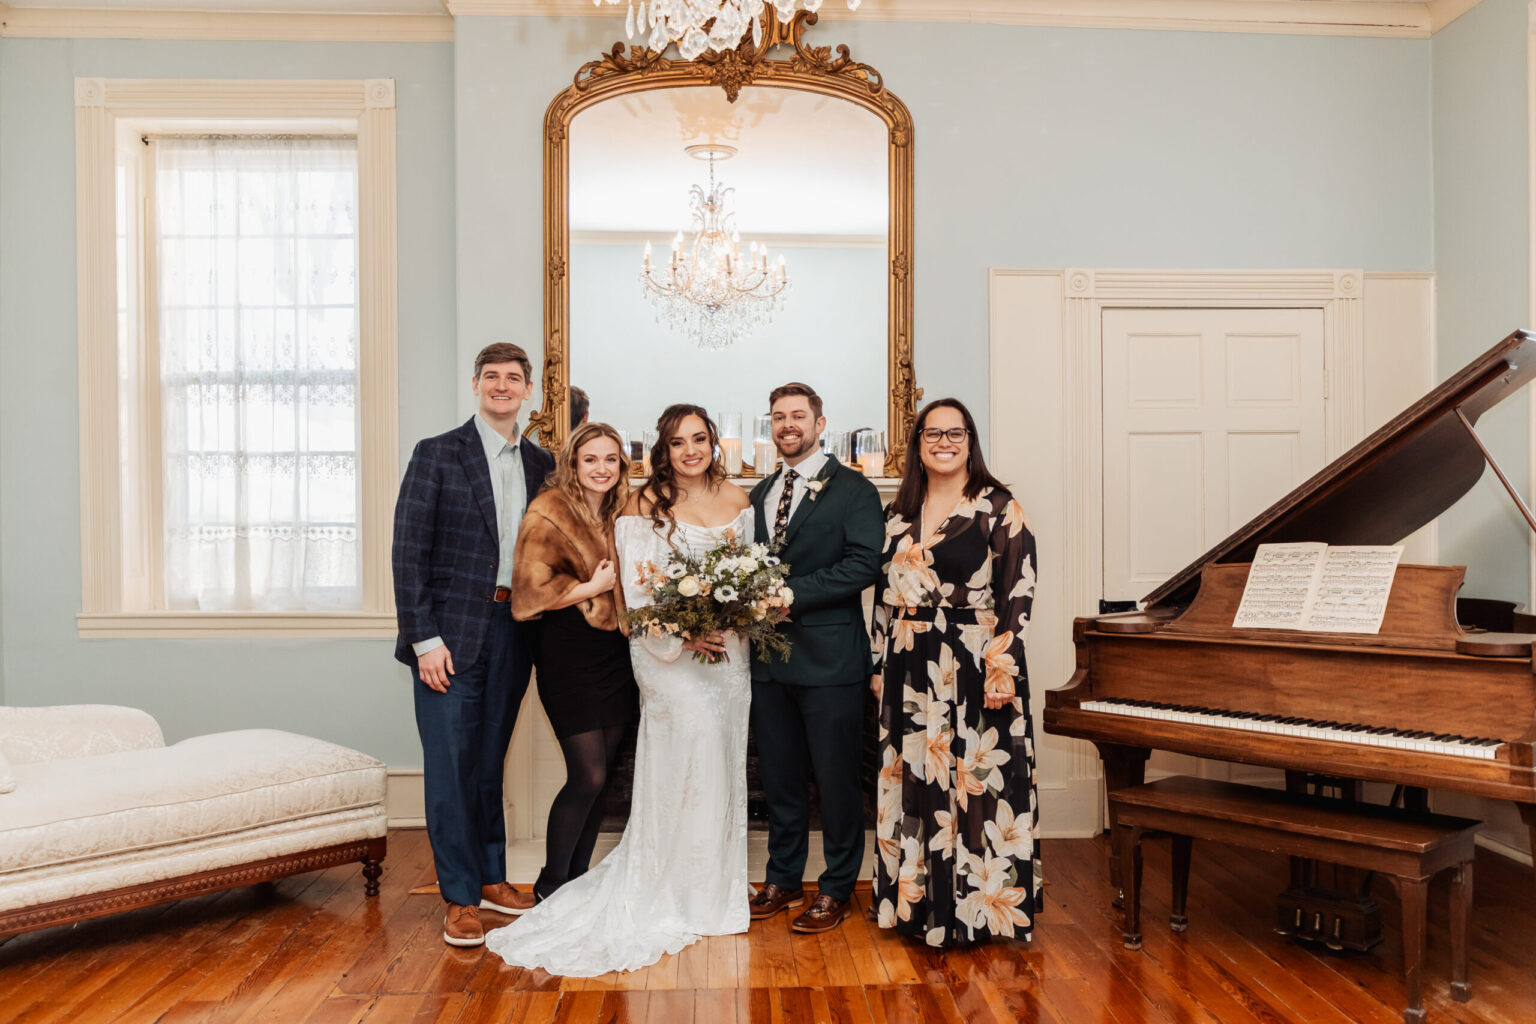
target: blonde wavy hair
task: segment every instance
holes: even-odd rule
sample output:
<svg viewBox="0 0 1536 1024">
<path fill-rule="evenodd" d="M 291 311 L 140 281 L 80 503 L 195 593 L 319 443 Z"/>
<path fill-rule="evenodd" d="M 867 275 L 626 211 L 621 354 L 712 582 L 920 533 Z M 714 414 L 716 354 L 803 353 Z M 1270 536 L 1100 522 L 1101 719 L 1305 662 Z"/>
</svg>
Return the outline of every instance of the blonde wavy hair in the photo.
<svg viewBox="0 0 1536 1024">
<path fill-rule="evenodd" d="M 564 498 L 575 514 L 584 521 L 603 528 L 611 527 L 627 499 L 629 492 L 628 480 L 631 461 L 621 436 L 616 429 L 605 423 L 591 422 L 579 425 L 572 433 L 558 456 L 556 467 L 550 476 L 547 486 Z M 614 487 L 605 493 L 600 508 L 601 522 L 593 516 L 577 474 L 578 454 L 583 446 L 597 438 L 606 438 L 612 441 L 618 450 L 620 459 L 619 478 Z"/>
</svg>

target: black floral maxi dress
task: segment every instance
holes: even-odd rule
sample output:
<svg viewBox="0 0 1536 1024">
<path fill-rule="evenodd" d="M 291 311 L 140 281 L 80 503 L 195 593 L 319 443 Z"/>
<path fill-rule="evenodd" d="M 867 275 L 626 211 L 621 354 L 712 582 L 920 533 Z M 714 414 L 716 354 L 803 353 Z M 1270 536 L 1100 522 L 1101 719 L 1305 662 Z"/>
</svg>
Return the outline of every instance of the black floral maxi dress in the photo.
<svg viewBox="0 0 1536 1024">
<path fill-rule="evenodd" d="M 925 545 L 920 543 L 921 526 L 888 509 L 882 581 L 877 584 L 873 637 L 876 672 L 884 672 L 879 729 L 881 768 L 877 789 L 877 853 L 874 889 L 879 924 L 941 946 L 999 937 L 1029 939 L 1041 902 L 1034 744 L 1024 652 L 1036 581 L 1036 545 L 1019 504 L 1002 488 L 986 488 L 973 500 L 964 500 Z M 985 709 L 982 698 L 989 693 L 1013 698 L 997 710 Z"/>
</svg>

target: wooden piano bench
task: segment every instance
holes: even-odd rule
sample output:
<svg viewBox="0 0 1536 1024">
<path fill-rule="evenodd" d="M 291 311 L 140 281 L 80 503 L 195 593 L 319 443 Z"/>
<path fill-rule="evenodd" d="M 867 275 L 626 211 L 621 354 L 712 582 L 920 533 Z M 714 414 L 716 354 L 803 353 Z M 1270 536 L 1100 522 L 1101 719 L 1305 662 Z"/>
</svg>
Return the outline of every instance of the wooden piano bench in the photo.
<svg viewBox="0 0 1536 1024">
<path fill-rule="evenodd" d="M 1139 909 L 1142 868 L 1141 839 L 1150 831 L 1172 835 L 1172 930 L 1185 931 L 1191 842 L 1197 838 L 1286 855 L 1311 858 L 1377 872 L 1392 878 L 1401 902 L 1407 1004 L 1403 1018 L 1411 1024 L 1424 1021 L 1422 980 L 1429 880 L 1443 870 L 1454 869 L 1450 895 L 1450 924 L 1452 951 L 1451 996 L 1464 1003 L 1471 994 L 1467 975 L 1468 931 L 1472 899 L 1474 839 L 1481 823 L 1466 819 L 1328 799 L 1197 778 L 1173 777 L 1108 793 L 1115 842 L 1124 876 L 1124 947 L 1141 949 Z"/>
</svg>

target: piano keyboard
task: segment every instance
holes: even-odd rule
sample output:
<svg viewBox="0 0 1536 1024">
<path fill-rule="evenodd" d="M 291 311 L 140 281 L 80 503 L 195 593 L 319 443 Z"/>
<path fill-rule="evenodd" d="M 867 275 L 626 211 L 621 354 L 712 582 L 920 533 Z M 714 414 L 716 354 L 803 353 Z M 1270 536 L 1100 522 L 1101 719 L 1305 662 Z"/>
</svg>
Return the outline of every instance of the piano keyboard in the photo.
<svg viewBox="0 0 1536 1024">
<path fill-rule="evenodd" d="M 1418 731 L 1402 731 L 1360 724 L 1234 711 L 1119 698 L 1081 702 L 1082 710 L 1186 724 L 1224 728 L 1261 733 L 1493 760 L 1502 740 Z"/>
</svg>

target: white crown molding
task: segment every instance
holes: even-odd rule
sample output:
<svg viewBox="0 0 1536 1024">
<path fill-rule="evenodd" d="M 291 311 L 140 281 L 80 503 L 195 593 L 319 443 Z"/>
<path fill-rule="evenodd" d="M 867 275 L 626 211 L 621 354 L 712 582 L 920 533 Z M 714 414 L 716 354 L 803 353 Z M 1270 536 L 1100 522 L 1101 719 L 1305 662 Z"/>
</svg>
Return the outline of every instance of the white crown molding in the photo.
<svg viewBox="0 0 1536 1024">
<path fill-rule="evenodd" d="M 1425 38 L 1457 19 L 1481 0 L 1153 0 L 866 0 L 857 13 L 829 0 L 819 14 L 830 21 L 858 18 L 879 21 L 945 22 L 1028 26 Z M 0 4 L 0 36 L 54 38 L 128 38 L 289 41 L 439 42 L 453 41 L 455 16 L 607 17 L 622 25 L 622 7 L 577 0 L 444 0 L 448 14 L 339 14 L 166 10 L 18 8 Z"/>
<path fill-rule="evenodd" d="M 1482 0 L 1428 0 L 1427 6 L 1430 17 L 1430 34 L 1437 32 L 1466 13 L 1479 4 Z"/>
<path fill-rule="evenodd" d="M 256 13 L 206 11 L 161 11 L 16 8 L 0 4 L 0 36 L 23 38 L 85 38 L 351 42 L 451 42 L 454 37 L 454 19 L 447 15 Z"/>
<path fill-rule="evenodd" d="M 819 15 L 828 20 L 861 19 L 883 21 L 952 22 L 1008 25 L 1398 37 L 1427 38 L 1432 32 L 1431 6 L 1470 6 L 1478 0 L 1365 0 L 1361 2 L 1305 0 L 866 0 L 857 12 L 850 12 L 836 0 L 827 0 Z M 623 6 L 594 5 L 587 0 L 445 0 L 445 6 L 454 16 L 542 16 L 609 17 L 621 26 Z"/>
</svg>

